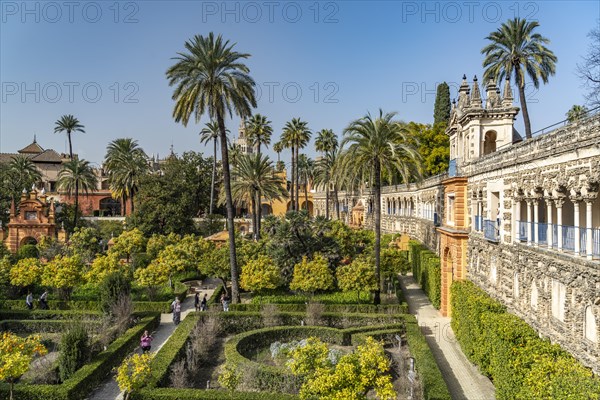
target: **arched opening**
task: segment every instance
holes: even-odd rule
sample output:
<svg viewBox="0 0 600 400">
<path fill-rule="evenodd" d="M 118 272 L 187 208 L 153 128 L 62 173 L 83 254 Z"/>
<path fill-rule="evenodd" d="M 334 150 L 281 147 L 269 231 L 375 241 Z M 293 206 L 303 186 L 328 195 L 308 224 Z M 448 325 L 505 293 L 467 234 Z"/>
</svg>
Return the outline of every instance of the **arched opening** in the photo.
<svg viewBox="0 0 600 400">
<path fill-rule="evenodd" d="M 302 201 L 300 205 L 300 209 L 303 210 L 308 210 L 309 216 L 313 216 L 314 207 L 312 202 L 310 201 L 307 202 L 303 201 Z"/>
<path fill-rule="evenodd" d="M 484 150 L 483 154 L 485 155 L 490 154 L 496 151 L 496 145 L 497 133 L 494 131 L 489 131 L 485 133 L 484 140 Z"/>
<path fill-rule="evenodd" d="M 584 317 L 584 337 L 594 343 L 597 343 L 598 337 L 597 333 L 598 329 L 597 328 L 596 319 L 593 313 L 591 306 L 587 306 L 585 310 Z"/>
<path fill-rule="evenodd" d="M 107 197 L 100 200 L 99 205 L 100 216 L 116 216 L 121 215 L 121 202 L 111 197 Z"/>
<path fill-rule="evenodd" d="M 19 248 L 20 247 L 26 245 L 37 245 L 38 243 L 37 239 L 33 238 L 35 237 L 27 236 L 21 240 Z"/>
<path fill-rule="evenodd" d="M 271 205 L 262 203 L 264 204 L 261 205 L 262 216 L 267 216 L 272 214 L 273 212 Z"/>
</svg>

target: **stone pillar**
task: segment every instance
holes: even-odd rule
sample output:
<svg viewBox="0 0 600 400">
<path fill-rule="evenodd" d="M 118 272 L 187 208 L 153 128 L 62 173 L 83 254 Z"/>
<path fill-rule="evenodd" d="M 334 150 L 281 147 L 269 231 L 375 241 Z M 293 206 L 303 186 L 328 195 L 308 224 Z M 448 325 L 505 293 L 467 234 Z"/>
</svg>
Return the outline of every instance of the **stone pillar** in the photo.
<svg viewBox="0 0 600 400">
<path fill-rule="evenodd" d="M 471 231 L 475 231 L 476 225 L 476 207 L 478 207 L 478 204 L 476 198 L 472 196 L 471 199 Z"/>
<path fill-rule="evenodd" d="M 558 234 L 557 243 L 557 247 L 559 251 L 562 251 L 563 247 L 563 231 L 562 222 L 563 224 L 562 215 L 562 207 L 564 203 L 564 199 L 562 198 L 558 198 L 554 200 L 556 208 L 557 208 L 557 236 Z"/>
<path fill-rule="evenodd" d="M 532 244 L 533 232 L 532 211 L 532 202 L 531 198 L 526 200 L 527 206 L 527 244 L 530 245 Z"/>
<path fill-rule="evenodd" d="M 513 210 L 514 208 L 513 216 L 513 231 L 514 229 L 513 238 L 513 243 L 515 243 L 520 242 L 519 238 L 520 234 L 520 227 L 521 203 L 521 199 L 517 197 L 518 198 L 513 198 Z"/>
<path fill-rule="evenodd" d="M 547 246 L 548 248 L 552 248 L 553 240 L 553 231 L 552 204 L 552 199 L 548 197 L 545 198 L 547 209 Z"/>
<path fill-rule="evenodd" d="M 534 236 L 533 235 L 534 240 L 534 244 L 537 246 L 539 243 L 539 201 L 538 199 L 534 199 L 532 203 L 533 205 L 534 217 L 534 221 L 532 225 L 533 226 Z"/>
<path fill-rule="evenodd" d="M 478 197 L 477 202 L 478 214 L 478 218 L 479 222 L 478 229 L 480 231 L 482 231 L 483 227 L 482 228 L 483 218 L 483 204 L 481 198 Z"/>
<path fill-rule="evenodd" d="M 573 198 L 572 200 L 574 207 L 574 231 L 575 229 L 574 236 L 574 254 L 579 256 L 580 252 L 580 237 L 579 222 L 580 214 L 579 203 L 579 199 L 577 198 Z"/>
<path fill-rule="evenodd" d="M 585 198 L 586 208 L 586 256 L 590 261 L 593 257 L 593 251 L 592 222 L 593 224 L 592 215 L 592 210 L 593 198 Z"/>
</svg>

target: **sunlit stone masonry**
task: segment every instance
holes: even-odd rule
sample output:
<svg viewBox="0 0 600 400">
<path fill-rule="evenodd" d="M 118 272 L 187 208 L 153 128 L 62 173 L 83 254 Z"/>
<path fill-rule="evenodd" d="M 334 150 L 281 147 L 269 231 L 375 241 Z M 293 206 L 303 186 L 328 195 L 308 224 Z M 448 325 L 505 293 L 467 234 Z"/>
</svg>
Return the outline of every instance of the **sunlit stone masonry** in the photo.
<svg viewBox="0 0 600 400">
<path fill-rule="evenodd" d="M 407 233 L 437 252 L 441 258 L 442 298 L 441 313 L 449 316 L 449 288 L 453 280 L 469 279 L 508 307 L 509 311 L 524 319 L 542 335 L 559 344 L 596 372 L 600 374 L 600 201 L 598 197 L 600 186 L 600 114 L 596 113 L 578 121 L 541 132 L 528 140 L 522 139 L 512 125 L 519 108 L 514 106 L 510 85 L 506 81 L 502 93 L 492 81 L 486 84 L 484 101 L 476 77 L 470 85 L 463 79 L 447 130 L 450 140 L 451 163 L 447 174 L 430 178 L 418 185 L 385 187 L 382 192 L 382 230 L 392 233 Z M 332 218 L 337 218 L 336 206 L 342 219 L 354 226 L 372 226 L 372 197 L 369 192 L 357 193 L 339 192 L 336 203 L 330 194 L 330 211 Z M 316 215 L 325 213 L 325 192 L 319 192 L 314 195 Z"/>
</svg>

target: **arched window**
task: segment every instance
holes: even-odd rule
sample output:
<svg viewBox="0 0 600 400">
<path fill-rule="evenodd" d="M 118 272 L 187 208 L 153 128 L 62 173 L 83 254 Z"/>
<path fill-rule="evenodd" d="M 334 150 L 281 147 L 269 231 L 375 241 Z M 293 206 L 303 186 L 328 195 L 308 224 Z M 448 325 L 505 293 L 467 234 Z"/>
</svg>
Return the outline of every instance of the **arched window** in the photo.
<svg viewBox="0 0 600 400">
<path fill-rule="evenodd" d="M 496 143 L 497 135 L 495 131 L 487 131 L 484 137 L 484 150 L 483 154 L 485 155 L 490 154 L 496 151 Z"/>
</svg>

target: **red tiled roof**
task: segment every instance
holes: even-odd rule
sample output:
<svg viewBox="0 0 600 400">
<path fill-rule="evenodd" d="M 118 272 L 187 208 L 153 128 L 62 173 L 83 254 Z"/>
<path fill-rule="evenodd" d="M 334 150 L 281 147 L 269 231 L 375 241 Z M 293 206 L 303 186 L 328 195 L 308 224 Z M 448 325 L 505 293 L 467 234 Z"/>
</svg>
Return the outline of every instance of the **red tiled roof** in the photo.
<svg viewBox="0 0 600 400">
<path fill-rule="evenodd" d="M 38 154 L 44 152 L 44 149 L 39 146 L 36 141 L 32 142 L 32 143 L 17 152 L 22 154 L 25 153 L 34 154 Z"/>
</svg>

